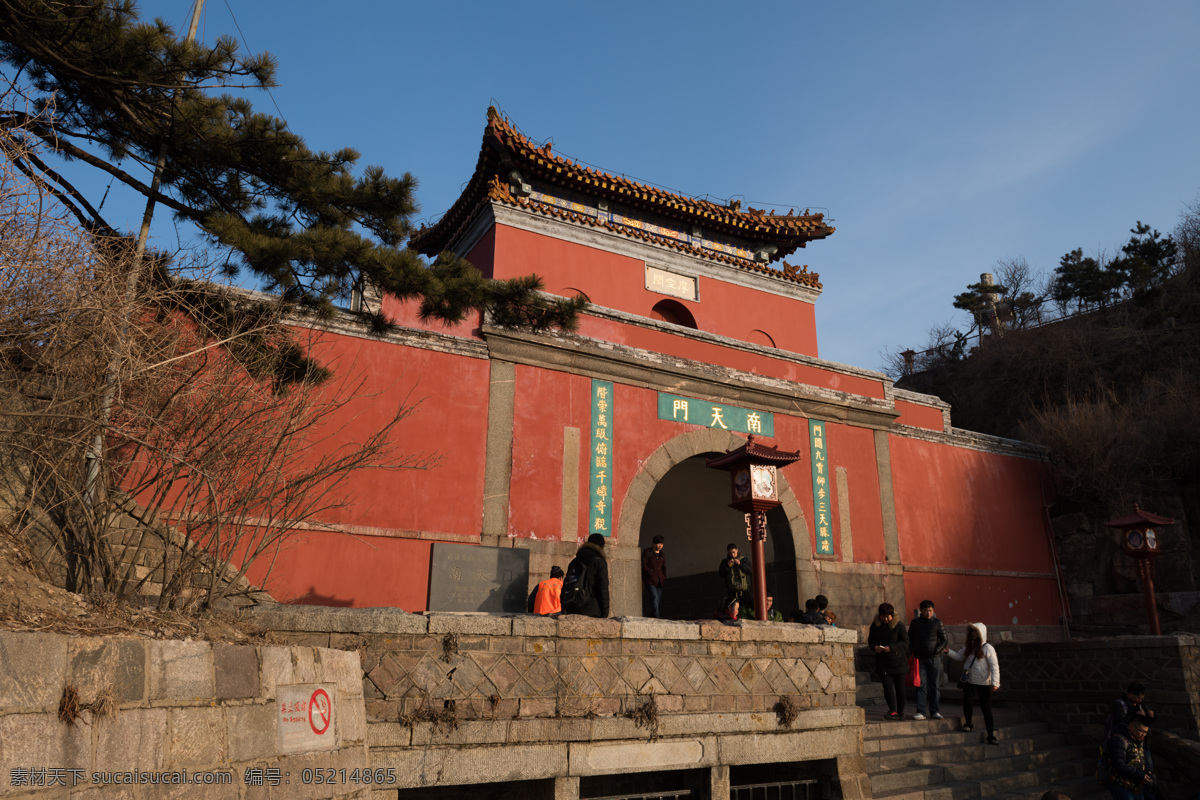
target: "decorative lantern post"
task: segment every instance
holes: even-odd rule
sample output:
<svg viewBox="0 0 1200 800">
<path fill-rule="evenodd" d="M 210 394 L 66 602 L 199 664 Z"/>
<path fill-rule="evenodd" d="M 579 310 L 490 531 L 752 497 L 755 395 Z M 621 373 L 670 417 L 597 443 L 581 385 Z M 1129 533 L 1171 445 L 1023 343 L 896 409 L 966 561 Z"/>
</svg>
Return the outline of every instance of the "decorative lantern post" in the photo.
<svg viewBox="0 0 1200 800">
<path fill-rule="evenodd" d="M 766 585 L 764 555 L 764 543 L 766 536 L 766 512 L 780 505 L 778 497 L 777 467 L 785 466 L 799 459 L 799 452 L 787 452 L 755 443 L 755 437 L 750 435 L 745 445 L 705 462 L 708 467 L 726 470 L 731 473 L 733 508 L 746 513 L 749 518 L 754 576 L 755 617 L 761 621 L 766 621 Z"/>
<path fill-rule="evenodd" d="M 1142 579 L 1150 631 L 1152 635 L 1161 635 L 1161 630 L 1157 613 L 1153 580 L 1153 559 L 1160 554 L 1157 532 L 1153 528 L 1173 524 L 1175 520 L 1144 511 L 1135 502 L 1133 514 L 1105 523 L 1106 526 L 1120 529 L 1123 550 L 1125 554 L 1137 560 L 1139 577 Z"/>
</svg>

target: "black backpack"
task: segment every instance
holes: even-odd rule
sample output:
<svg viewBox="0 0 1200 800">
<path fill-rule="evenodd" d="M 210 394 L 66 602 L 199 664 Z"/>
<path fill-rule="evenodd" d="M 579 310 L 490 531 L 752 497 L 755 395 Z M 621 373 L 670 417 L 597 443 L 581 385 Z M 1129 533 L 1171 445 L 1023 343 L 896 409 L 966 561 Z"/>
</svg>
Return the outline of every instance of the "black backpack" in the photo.
<svg viewBox="0 0 1200 800">
<path fill-rule="evenodd" d="M 585 561 L 575 556 L 569 564 L 564 578 L 560 596 L 562 606 L 565 612 L 568 608 L 577 609 L 585 605 L 592 596 L 592 577 Z"/>
</svg>

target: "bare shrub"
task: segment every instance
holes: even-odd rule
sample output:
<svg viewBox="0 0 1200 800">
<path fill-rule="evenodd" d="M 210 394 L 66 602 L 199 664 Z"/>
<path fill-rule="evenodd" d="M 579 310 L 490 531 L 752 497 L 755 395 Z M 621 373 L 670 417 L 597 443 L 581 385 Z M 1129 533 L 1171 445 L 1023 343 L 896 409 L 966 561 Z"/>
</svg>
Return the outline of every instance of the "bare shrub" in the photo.
<svg viewBox="0 0 1200 800">
<path fill-rule="evenodd" d="M 348 363 L 335 383 L 304 355 L 321 334 L 292 322 L 284 305 L 217 285 L 201 261 L 155 256 L 145 270 L 131 268 L 132 243 L 122 238 L 102 238 L 79 228 L 38 177 L 18 168 L 40 160 L 28 157 L 27 144 L 0 128 L 0 148 L 6 156 L 0 171 L 0 513 L 11 531 L 29 544 L 37 559 L 69 590 L 123 597 L 155 591 L 160 609 L 209 606 L 241 587 L 251 564 L 269 565 L 300 528 L 315 528 L 354 501 L 347 485 L 359 470 L 428 467 L 430 458 L 398 453 L 395 428 L 418 407 L 405 398 L 365 437 L 344 435 L 356 412 L 374 401 Z"/>
</svg>

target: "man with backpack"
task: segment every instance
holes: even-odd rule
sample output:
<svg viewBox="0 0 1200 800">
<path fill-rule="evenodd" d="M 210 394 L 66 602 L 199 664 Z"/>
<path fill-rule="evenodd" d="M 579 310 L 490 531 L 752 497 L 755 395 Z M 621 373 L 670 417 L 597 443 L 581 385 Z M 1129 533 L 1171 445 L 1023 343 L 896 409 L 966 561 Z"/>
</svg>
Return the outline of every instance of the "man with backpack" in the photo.
<svg viewBox="0 0 1200 800">
<path fill-rule="evenodd" d="M 594 533 L 589 536 L 588 541 L 581 546 L 568 566 L 561 591 L 562 613 L 583 615 L 603 618 L 609 615 L 610 606 L 608 565 L 604 554 L 605 538 L 602 534 Z"/>
<path fill-rule="evenodd" d="M 744 606 L 752 604 L 752 598 L 750 594 L 752 570 L 750 558 L 739 557 L 738 546 L 731 542 L 727 547 L 727 555 L 720 563 L 718 571 L 726 590 L 725 605 L 729 605 L 730 600 L 737 599 L 740 605 Z"/>
</svg>

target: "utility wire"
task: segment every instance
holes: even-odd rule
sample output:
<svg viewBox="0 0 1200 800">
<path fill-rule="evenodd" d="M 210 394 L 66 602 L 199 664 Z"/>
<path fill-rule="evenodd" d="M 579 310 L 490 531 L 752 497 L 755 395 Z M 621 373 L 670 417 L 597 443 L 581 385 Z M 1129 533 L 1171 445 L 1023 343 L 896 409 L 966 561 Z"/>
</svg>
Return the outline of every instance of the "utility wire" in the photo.
<svg viewBox="0 0 1200 800">
<path fill-rule="evenodd" d="M 228 0 L 223 1 L 230 14 L 236 29 L 238 30 L 239 36 L 248 53 L 254 53 L 243 33 L 231 7 Z M 286 123 L 286 119 L 274 97 L 269 87 L 265 88 L 265 90 L 271 100 L 274 107 L 275 107 L 280 119 Z"/>
</svg>

